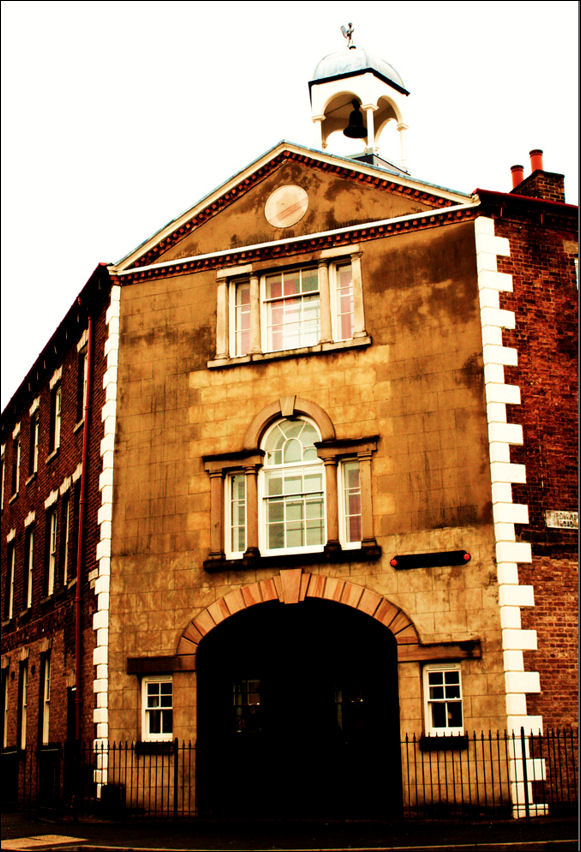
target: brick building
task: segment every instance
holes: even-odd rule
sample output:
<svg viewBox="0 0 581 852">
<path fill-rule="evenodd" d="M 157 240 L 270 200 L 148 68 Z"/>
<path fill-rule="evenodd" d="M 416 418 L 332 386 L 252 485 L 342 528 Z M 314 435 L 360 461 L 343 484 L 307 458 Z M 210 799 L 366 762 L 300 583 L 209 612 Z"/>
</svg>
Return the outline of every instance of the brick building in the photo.
<svg viewBox="0 0 581 852">
<path fill-rule="evenodd" d="M 530 177 L 515 169 L 513 192 L 455 192 L 414 177 L 377 156 L 377 137 L 395 127 L 403 138 L 406 89 L 392 66 L 356 48 L 322 59 L 311 82 L 312 117 L 321 130 L 321 152 L 283 141 L 113 266 L 99 266 L 3 414 L 2 562 L 3 614 L 2 688 L 5 760 L 22 775 L 24 754 L 61 754 L 66 742 L 140 742 L 140 754 L 165 754 L 173 738 L 196 742 L 195 766 L 189 778 L 200 813 L 275 812 L 281 799 L 296 813 L 383 813 L 407 803 L 400 739 L 408 733 L 440 752 L 459 747 L 470 730 L 528 731 L 576 723 L 576 354 L 576 209 L 565 203 L 562 176 L 545 172 L 535 151 Z M 361 156 L 342 157 L 324 151 L 333 132 L 346 126 L 367 144 Z M 109 761 L 101 759 L 93 776 L 98 795 L 119 781 Z M 511 774 L 514 813 L 521 813 L 527 785 Z"/>
</svg>

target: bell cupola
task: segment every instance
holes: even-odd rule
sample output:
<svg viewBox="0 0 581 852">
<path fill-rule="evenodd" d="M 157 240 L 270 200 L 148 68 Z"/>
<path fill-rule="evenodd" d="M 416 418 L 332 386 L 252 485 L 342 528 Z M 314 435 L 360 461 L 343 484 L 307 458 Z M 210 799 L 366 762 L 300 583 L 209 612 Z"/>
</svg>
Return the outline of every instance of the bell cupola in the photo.
<svg viewBox="0 0 581 852">
<path fill-rule="evenodd" d="M 400 140 L 399 149 L 400 165 L 405 169 L 404 133 L 407 128 L 403 116 L 403 105 L 409 93 L 397 71 L 384 60 L 353 43 L 353 28 L 351 23 L 340 29 L 347 40 L 346 49 L 325 56 L 317 65 L 309 84 L 312 118 L 319 128 L 319 140 L 322 149 L 326 149 L 331 135 L 340 132 L 344 137 L 363 140 L 365 158 L 371 159 L 377 154 L 379 137 L 389 124 L 397 130 Z M 331 139 L 329 148 L 336 147 Z"/>
</svg>

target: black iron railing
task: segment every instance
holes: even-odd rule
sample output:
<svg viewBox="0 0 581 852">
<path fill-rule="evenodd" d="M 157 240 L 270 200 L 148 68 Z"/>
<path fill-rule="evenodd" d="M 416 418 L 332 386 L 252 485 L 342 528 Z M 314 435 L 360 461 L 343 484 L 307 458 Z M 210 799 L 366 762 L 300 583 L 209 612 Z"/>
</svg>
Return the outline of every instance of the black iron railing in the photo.
<svg viewBox="0 0 581 852">
<path fill-rule="evenodd" d="M 548 730 L 541 735 L 499 732 L 475 732 L 458 737 L 428 737 L 406 734 L 401 741 L 402 815 L 406 819 L 440 818 L 467 819 L 541 816 L 576 812 L 578 797 L 578 733 L 576 728 Z M 85 747 L 52 745 L 36 750 L 4 749 L 1 756 L 0 772 L 5 803 L 32 803 L 40 806 L 67 808 L 81 812 L 95 811 L 118 817 L 133 816 L 186 818 L 198 816 L 196 797 L 196 749 L 195 744 L 175 741 L 164 743 L 133 743 L 97 744 Z"/>
</svg>

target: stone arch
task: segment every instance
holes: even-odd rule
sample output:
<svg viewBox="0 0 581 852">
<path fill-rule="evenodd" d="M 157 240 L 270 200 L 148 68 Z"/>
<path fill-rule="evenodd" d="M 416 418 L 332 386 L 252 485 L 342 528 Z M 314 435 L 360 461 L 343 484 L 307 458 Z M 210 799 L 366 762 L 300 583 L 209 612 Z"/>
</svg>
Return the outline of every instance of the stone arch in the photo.
<svg viewBox="0 0 581 852">
<path fill-rule="evenodd" d="M 384 597 L 364 587 L 339 578 L 303 573 L 301 568 L 284 570 L 277 576 L 249 584 L 233 590 L 200 612 L 188 625 L 180 637 L 176 653 L 180 656 L 195 656 L 200 642 L 212 629 L 235 613 L 259 604 L 274 601 L 291 604 L 300 602 L 308 598 L 316 598 L 334 601 L 364 612 L 387 627 L 394 635 L 400 654 L 400 646 L 418 646 L 420 641 L 417 631 L 411 620 L 401 609 Z"/>
<path fill-rule="evenodd" d="M 243 447 L 244 451 L 256 450 L 259 445 L 262 436 L 267 427 L 275 420 L 281 417 L 290 417 L 302 414 L 311 418 L 318 426 L 323 441 L 335 439 L 335 429 L 329 416 L 320 405 L 314 402 L 294 396 L 282 398 L 266 406 L 253 418 L 246 431 L 243 441 Z"/>
</svg>

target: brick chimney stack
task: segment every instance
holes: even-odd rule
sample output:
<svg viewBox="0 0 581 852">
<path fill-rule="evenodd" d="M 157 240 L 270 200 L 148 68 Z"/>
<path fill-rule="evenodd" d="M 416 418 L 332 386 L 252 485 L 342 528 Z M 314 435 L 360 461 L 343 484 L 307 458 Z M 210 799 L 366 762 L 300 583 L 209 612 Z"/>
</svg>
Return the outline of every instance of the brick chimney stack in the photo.
<svg viewBox="0 0 581 852">
<path fill-rule="evenodd" d="M 524 168 L 520 165 L 511 166 L 512 180 L 512 193 L 550 201 L 565 202 L 564 183 L 564 175 L 545 171 L 543 167 L 543 153 L 541 149 L 535 148 L 529 152 L 531 168 L 531 174 L 524 179 Z"/>
</svg>

